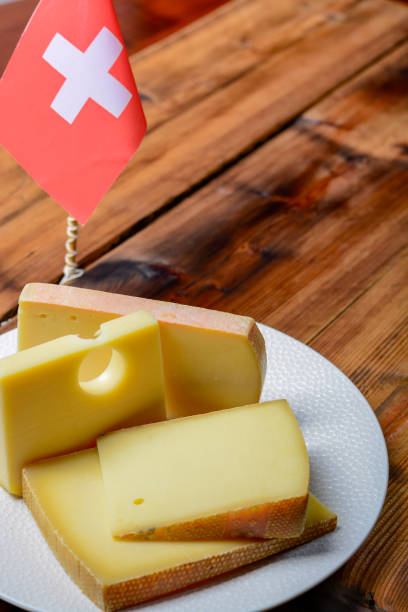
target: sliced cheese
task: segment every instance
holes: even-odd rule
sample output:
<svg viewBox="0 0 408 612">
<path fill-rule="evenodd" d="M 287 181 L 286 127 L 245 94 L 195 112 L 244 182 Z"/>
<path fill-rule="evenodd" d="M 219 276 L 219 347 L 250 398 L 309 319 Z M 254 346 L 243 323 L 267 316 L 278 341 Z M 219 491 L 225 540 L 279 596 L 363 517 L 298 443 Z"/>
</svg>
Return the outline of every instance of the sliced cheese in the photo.
<svg viewBox="0 0 408 612">
<path fill-rule="evenodd" d="M 98 439 L 98 448 L 112 533 L 116 537 L 180 540 L 240 537 L 287 537 L 299 535 L 303 529 L 309 482 L 309 464 L 306 446 L 294 414 L 285 399 L 240 407 L 113 432 Z"/>
<path fill-rule="evenodd" d="M 134 605 L 210 578 L 278 552 L 301 544 L 336 529 L 336 516 L 310 495 L 308 505 L 305 530 L 299 537 L 276 540 L 247 540 L 192 542 L 131 542 L 115 541 L 111 536 L 105 509 L 105 495 L 96 449 L 60 457 L 30 466 L 23 471 L 24 498 L 52 550 L 67 572 L 89 598 L 102 609 L 110 611 Z"/>
<path fill-rule="evenodd" d="M 0 360 L 0 453 L 3 457 L 0 466 L 0 484 L 14 494 L 21 495 L 21 470 L 23 466 L 38 459 L 93 445 L 98 435 L 113 428 L 152 422 L 165 418 L 164 390 L 158 324 L 149 313 L 140 312 L 103 324 L 99 334 L 93 339 L 82 339 L 76 336 L 65 336 L 20 352 Z M 90 379 L 89 374 L 95 356 L 95 361 L 104 362 L 104 369 Z M 85 377 L 82 371 L 82 365 L 87 371 Z"/>
<path fill-rule="evenodd" d="M 189 306 L 66 286 L 42 284 L 29 284 L 24 288 L 19 301 L 18 326 L 19 349 L 24 349 L 60 336 L 74 333 L 84 337 L 92 336 L 102 322 L 142 309 L 150 313 L 159 321 L 163 355 L 167 410 L 169 418 L 227 408 L 259 401 L 265 370 L 266 356 L 263 338 L 253 319 L 246 317 Z"/>
</svg>

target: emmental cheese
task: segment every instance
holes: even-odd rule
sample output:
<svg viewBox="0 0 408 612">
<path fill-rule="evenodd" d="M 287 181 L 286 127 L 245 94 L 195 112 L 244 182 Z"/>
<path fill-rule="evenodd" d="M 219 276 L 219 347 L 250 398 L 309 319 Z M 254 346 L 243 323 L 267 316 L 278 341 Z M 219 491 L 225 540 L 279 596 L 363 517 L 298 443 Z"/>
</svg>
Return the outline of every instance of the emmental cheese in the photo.
<svg viewBox="0 0 408 612">
<path fill-rule="evenodd" d="M 78 334 L 83 337 L 91 337 L 102 322 L 142 309 L 152 314 L 159 321 L 162 348 L 168 418 L 177 417 L 252 403 L 259 400 L 266 366 L 266 355 L 263 337 L 252 318 L 189 306 L 66 286 L 43 284 L 29 284 L 24 289 L 19 299 L 18 330 L 19 350 L 68 334 Z"/>
<path fill-rule="evenodd" d="M 97 435 L 115 428 L 152 422 L 165 418 L 164 389 L 158 324 L 149 313 L 140 312 L 103 324 L 94 339 L 83 339 L 73 335 L 59 338 L 25 350 L 0 360 L 0 470 L 0 483 L 13 494 L 21 495 L 21 469 L 25 465 L 39 459 L 90 446 L 95 443 Z M 90 379 L 94 357 L 99 364 L 105 362 L 102 370 Z"/>
<path fill-rule="evenodd" d="M 106 500 L 113 536 L 128 539 L 182 540 L 245 537 L 277 538 L 297 536 L 303 531 L 309 484 L 309 464 L 306 446 L 294 414 L 285 399 L 240 407 L 113 432 L 98 439 L 98 450 L 106 493 Z"/>
<path fill-rule="evenodd" d="M 308 504 L 305 529 L 299 537 L 270 540 L 246 540 L 191 542 L 131 542 L 115 541 L 111 536 L 105 509 L 105 494 L 96 450 L 92 449 L 31 465 L 23 471 L 24 499 L 52 550 L 70 576 L 90 599 L 103 610 L 112 611 L 137 604 L 199 582 L 311 540 L 336 528 L 336 516 L 310 495 Z"/>
</svg>

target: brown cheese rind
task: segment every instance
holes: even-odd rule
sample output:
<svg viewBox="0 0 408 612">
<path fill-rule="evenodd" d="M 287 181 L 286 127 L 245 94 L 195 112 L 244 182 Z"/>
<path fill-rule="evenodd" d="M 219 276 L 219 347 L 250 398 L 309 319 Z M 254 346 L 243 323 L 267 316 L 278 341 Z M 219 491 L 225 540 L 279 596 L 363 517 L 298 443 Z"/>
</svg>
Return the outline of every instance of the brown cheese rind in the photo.
<svg viewBox="0 0 408 612">
<path fill-rule="evenodd" d="M 43 510 L 24 470 L 23 475 L 23 497 L 52 551 L 65 570 L 87 597 L 103 610 L 112 611 L 135 605 L 190 586 L 264 558 L 310 541 L 336 529 L 337 519 L 335 515 L 331 515 L 325 520 L 321 520 L 317 523 L 307 525 L 301 535 L 291 538 L 260 540 L 251 540 L 239 547 L 225 553 L 170 568 L 113 584 L 104 585 L 82 561 L 73 552 L 66 544 L 61 534 L 56 530 Z"/>
<path fill-rule="evenodd" d="M 308 499 L 308 495 L 281 500 L 277 502 L 273 502 L 261 504 L 242 509 L 200 518 L 187 522 L 179 523 L 150 530 L 127 534 L 117 539 L 124 540 L 180 541 L 229 539 L 246 538 L 284 538 L 293 537 L 302 533 L 305 523 L 305 513 Z"/>
<path fill-rule="evenodd" d="M 266 376 L 267 361 L 265 341 L 263 336 L 254 320 L 250 319 L 251 322 L 249 331 L 248 336 L 249 341 L 254 351 L 257 361 L 259 365 L 260 383 L 260 388 L 261 390 Z"/>
<path fill-rule="evenodd" d="M 141 603 L 226 573 L 249 564 L 308 542 L 335 530 L 337 523 L 337 518 L 333 517 L 328 520 L 306 528 L 300 536 L 290 538 L 252 541 L 241 548 L 216 556 L 211 557 L 192 563 L 182 565 L 122 583 L 105 587 L 105 610 L 112 611 Z"/>
<path fill-rule="evenodd" d="M 259 400 L 266 371 L 266 351 L 263 336 L 252 318 L 198 307 L 74 287 L 39 283 L 32 283 L 25 286 L 20 296 L 19 305 L 18 341 L 20 350 L 66 334 L 92 335 L 97 331 L 99 323 L 140 310 L 146 310 L 158 320 L 161 333 L 164 368 L 167 392 L 168 414 L 170 418 L 226 408 L 236 405 L 253 403 Z M 225 376 L 221 388 L 219 380 L 224 375 L 211 356 L 223 350 L 228 354 L 240 355 L 244 361 L 249 383 L 242 381 L 240 376 Z M 212 346 L 205 363 L 203 378 L 196 358 L 197 352 L 194 348 L 194 342 L 200 343 L 205 337 L 205 346 Z M 182 347 L 187 354 L 188 373 L 174 364 L 173 353 Z M 197 382 L 206 389 L 205 398 L 201 398 L 202 391 L 185 391 L 185 385 L 194 386 Z M 189 334 L 188 342 L 185 333 L 187 329 Z"/>
</svg>

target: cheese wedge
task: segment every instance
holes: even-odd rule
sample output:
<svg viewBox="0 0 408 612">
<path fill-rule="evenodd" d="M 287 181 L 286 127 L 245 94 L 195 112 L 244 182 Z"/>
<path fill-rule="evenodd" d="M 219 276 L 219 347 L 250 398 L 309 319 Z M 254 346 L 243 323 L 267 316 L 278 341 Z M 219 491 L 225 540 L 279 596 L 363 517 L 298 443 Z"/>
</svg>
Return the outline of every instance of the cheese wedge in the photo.
<svg viewBox="0 0 408 612">
<path fill-rule="evenodd" d="M 21 495 L 21 469 L 25 465 L 39 459 L 90 446 L 95 443 L 97 435 L 114 428 L 151 422 L 165 419 L 164 390 L 158 324 L 149 313 L 140 312 L 103 324 L 97 338 L 85 340 L 75 336 L 66 336 L 31 348 L 0 360 L 0 483 L 13 494 Z M 95 355 L 95 360 L 104 361 L 104 369 L 89 380 L 89 372 Z M 82 375 L 82 364 L 87 371 L 86 377 Z"/>
<path fill-rule="evenodd" d="M 68 334 L 78 334 L 83 337 L 90 337 L 104 321 L 142 309 L 150 313 L 159 321 L 162 347 L 168 417 L 183 416 L 248 404 L 259 400 L 266 366 L 266 356 L 263 338 L 253 319 L 245 317 L 189 306 L 66 286 L 42 284 L 29 284 L 24 288 L 19 301 L 18 326 L 19 350 Z"/>
<path fill-rule="evenodd" d="M 66 571 L 88 597 L 103 610 L 111 611 L 130 606 L 171 592 L 229 571 L 233 569 L 311 540 L 335 529 L 336 525 L 336 516 L 313 497 L 309 496 L 305 530 L 296 538 L 268 540 L 248 540 L 189 542 L 126 542 L 114 540 L 111 536 L 105 509 L 105 495 L 96 448 L 38 463 L 23 469 L 23 483 L 24 499 L 52 550 Z"/>
<path fill-rule="evenodd" d="M 269 538 L 297 536 L 303 531 L 309 484 L 309 465 L 307 449 L 295 416 L 284 399 L 270 402 L 240 407 L 113 432 L 98 439 L 98 450 L 106 493 L 106 498 L 112 533 L 115 537 L 133 539 L 184 540 L 241 537 L 256 537 Z"/>
</svg>

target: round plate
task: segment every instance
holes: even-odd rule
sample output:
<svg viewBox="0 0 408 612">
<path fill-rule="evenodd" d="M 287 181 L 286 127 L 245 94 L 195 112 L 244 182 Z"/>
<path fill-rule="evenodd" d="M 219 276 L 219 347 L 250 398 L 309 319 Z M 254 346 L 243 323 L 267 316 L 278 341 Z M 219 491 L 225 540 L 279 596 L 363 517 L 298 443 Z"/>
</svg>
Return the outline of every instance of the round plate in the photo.
<svg viewBox="0 0 408 612">
<path fill-rule="evenodd" d="M 161 612 L 208 612 L 219 609 L 224 612 L 255 611 L 268 609 L 294 598 L 322 581 L 348 560 L 365 539 L 375 523 L 383 504 L 388 480 L 388 459 L 383 435 L 373 411 L 359 391 L 344 374 L 323 357 L 295 339 L 268 327 L 259 325 L 266 341 L 268 364 L 262 400 L 287 398 L 301 426 L 308 448 L 311 466 L 311 492 L 338 514 L 338 527 L 336 531 L 308 544 L 245 568 L 201 586 L 137 607 L 138 612 L 145 609 Z M 13 498 L 0 488 L 0 597 L 24 609 L 45 612 L 96 612 L 97 608 L 85 597 L 65 573 L 52 554 L 22 500 Z M 16 331 L 0 335 L 0 357 L 15 351 Z"/>
</svg>

